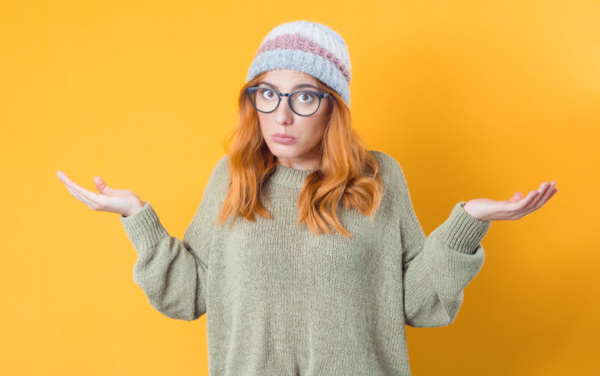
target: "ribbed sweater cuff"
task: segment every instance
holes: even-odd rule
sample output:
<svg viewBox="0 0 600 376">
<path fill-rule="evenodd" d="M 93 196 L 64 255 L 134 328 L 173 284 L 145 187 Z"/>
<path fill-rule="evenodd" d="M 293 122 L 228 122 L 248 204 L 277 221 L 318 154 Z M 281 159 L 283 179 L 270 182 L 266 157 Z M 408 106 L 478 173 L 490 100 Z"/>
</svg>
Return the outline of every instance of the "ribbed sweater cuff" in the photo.
<svg viewBox="0 0 600 376">
<path fill-rule="evenodd" d="M 128 217 L 120 216 L 120 220 L 127 234 L 135 249 L 138 250 L 150 248 L 157 244 L 160 239 L 169 235 L 165 228 L 162 225 L 157 214 L 149 202 L 145 202 L 143 208 L 138 211 L 134 214 Z"/>
<path fill-rule="evenodd" d="M 430 234 L 431 236 L 435 231 L 435 236 L 447 244 L 453 249 L 462 253 L 471 254 L 475 253 L 477 247 L 487 232 L 491 225 L 491 221 L 480 220 L 474 217 L 464 210 L 465 201 L 461 201 L 454 206 L 449 218 Z"/>
</svg>

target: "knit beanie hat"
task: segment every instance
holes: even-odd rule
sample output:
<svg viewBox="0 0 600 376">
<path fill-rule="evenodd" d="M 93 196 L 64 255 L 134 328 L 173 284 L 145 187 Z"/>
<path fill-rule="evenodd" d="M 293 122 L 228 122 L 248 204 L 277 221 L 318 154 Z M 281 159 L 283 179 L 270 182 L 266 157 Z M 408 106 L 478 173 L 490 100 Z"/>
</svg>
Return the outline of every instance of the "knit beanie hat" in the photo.
<svg viewBox="0 0 600 376">
<path fill-rule="evenodd" d="M 345 41 L 339 34 L 327 26 L 319 23 L 300 20 L 281 24 L 270 31 L 262 42 L 248 71 L 246 83 L 263 72 L 275 69 L 287 69 L 306 73 L 318 79 L 333 90 L 350 106 L 350 94 L 349 85 L 351 78 L 349 54 Z"/>
</svg>

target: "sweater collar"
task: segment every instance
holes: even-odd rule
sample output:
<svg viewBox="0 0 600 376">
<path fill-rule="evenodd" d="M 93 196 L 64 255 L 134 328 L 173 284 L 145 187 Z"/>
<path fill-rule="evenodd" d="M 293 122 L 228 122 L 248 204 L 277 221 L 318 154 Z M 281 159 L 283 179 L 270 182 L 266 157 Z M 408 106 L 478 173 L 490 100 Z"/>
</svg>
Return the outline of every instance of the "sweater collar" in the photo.
<svg viewBox="0 0 600 376">
<path fill-rule="evenodd" d="M 297 187 L 301 188 L 306 177 L 318 169 L 304 170 L 296 169 L 289 167 L 276 163 L 276 169 L 272 174 L 270 179 L 274 182 L 278 184 L 290 187 Z"/>
</svg>

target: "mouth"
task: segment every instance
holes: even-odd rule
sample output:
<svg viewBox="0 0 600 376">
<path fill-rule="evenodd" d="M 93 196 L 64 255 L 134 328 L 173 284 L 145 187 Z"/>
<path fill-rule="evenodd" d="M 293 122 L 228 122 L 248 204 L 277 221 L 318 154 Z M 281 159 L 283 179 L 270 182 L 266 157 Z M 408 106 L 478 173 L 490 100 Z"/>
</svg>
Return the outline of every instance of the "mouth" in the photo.
<svg viewBox="0 0 600 376">
<path fill-rule="evenodd" d="M 293 136 L 278 134 L 276 134 L 272 136 L 272 140 L 277 143 L 287 145 L 295 142 L 296 140 L 296 138 L 292 137 Z"/>
<path fill-rule="evenodd" d="M 272 136 L 275 137 L 282 139 L 295 139 L 295 137 L 285 134 L 282 134 L 278 133 Z"/>
</svg>

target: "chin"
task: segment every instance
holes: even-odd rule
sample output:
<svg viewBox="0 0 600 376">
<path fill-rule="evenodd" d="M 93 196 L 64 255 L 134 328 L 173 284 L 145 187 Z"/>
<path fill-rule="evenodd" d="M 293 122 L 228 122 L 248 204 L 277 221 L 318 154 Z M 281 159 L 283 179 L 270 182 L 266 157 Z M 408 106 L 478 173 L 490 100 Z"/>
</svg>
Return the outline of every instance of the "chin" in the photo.
<svg viewBox="0 0 600 376">
<path fill-rule="evenodd" d="M 273 155 L 277 157 L 286 158 L 296 158 L 299 153 L 295 150 L 294 145 L 286 145 L 276 144 L 272 147 L 270 147 L 270 150 Z"/>
</svg>

